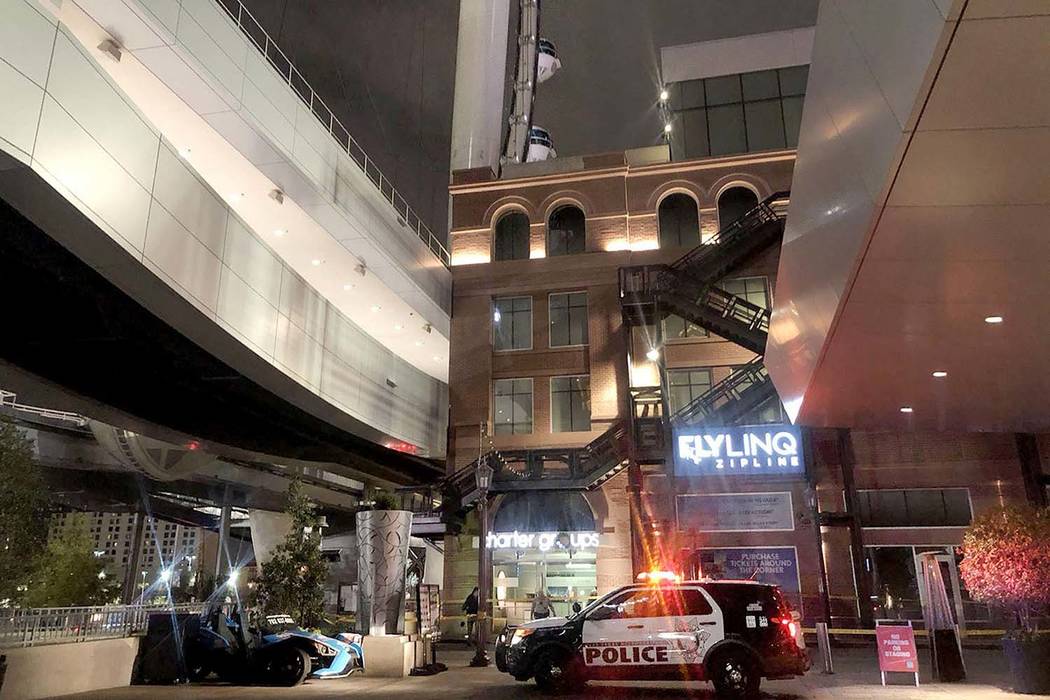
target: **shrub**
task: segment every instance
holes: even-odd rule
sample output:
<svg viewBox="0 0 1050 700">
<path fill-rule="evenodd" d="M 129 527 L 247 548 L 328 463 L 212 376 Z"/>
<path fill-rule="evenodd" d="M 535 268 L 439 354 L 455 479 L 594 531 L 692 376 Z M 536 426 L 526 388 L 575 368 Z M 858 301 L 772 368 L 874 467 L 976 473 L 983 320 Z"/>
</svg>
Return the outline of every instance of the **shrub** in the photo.
<svg viewBox="0 0 1050 700">
<path fill-rule="evenodd" d="M 1033 632 L 1032 619 L 1050 604 L 1050 508 L 1007 507 L 989 510 L 974 520 L 963 539 L 963 559 L 960 565 L 960 573 L 970 593 L 975 599 L 1004 607 L 1014 615 L 1022 635 Z"/>
</svg>

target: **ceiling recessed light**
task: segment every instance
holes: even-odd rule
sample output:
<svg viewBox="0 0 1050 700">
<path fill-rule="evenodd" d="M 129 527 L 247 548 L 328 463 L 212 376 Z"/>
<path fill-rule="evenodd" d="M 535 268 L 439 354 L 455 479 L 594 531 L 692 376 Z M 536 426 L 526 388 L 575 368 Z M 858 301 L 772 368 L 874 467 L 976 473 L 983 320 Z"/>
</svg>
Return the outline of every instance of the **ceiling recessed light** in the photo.
<svg viewBox="0 0 1050 700">
<path fill-rule="evenodd" d="M 353 284 L 348 283 L 343 285 L 343 289 L 344 291 L 348 291 L 354 288 Z"/>
<path fill-rule="evenodd" d="M 424 345 L 423 341 L 420 341 L 418 340 L 414 343 L 416 347 L 421 347 Z"/>
<path fill-rule="evenodd" d="M 316 267 L 321 265 L 323 261 L 324 260 L 318 259 L 313 259 L 312 261 L 311 259 L 311 264 Z"/>
<path fill-rule="evenodd" d="M 232 192 L 227 195 L 229 199 L 234 201 L 238 200 L 244 196 L 244 192 Z"/>
<path fill-rule="evenodd" d="M 901 413 L 905 413 L 908 414 L 913 413 L 913 408 L 909 406 L 903 406 L 899 409 Z"/>
<path fill-rule="evenodd" d="M 394 327 L 395 330 L 399 331 L 403 329 L 403 326 L 400 324 L 395 324 Z"/>
<path fill-rule="evenodd" d="M 937 370 L 932 372 L 932 376 L 936 378 L 942 378 L 946 377 L 948 373 L 945 371 L 941 370 Z"/>
<path fill-rule="evenodd" d="M 278 228 L 273 230 L 273 234 L 278 237 L 283 237 L 288 232 L 284 229 Z"/>
<path fill-rule="evenodd" d="M 668 123 L 667 122 L 664 126 L 663 130 L 665 134 L 667 134 L 671 133 L 672 129 L 673 129 L 672 124 Z"/>
<path fill-rule="evenodd" d="M 178 150 L 178 154 L 185 159 L 189 159 L 190 155 L 191 155 L 192 151 L 189 147 L 183 147 Z"/>
<path fill-rule="evenodd" d="M 652 348 L 647 351 L 646 356 L 650 361 L 655 362 L 658 360 L 660 355 L 658 350 L 656 348 Z"/>
<path fill-rule="evenodd" d="M 659 97 L 660 101 L 664 102 L 668 100 L 669 98 L 669 93 L 667 89 L 662 89 L 659 94 Z"/>
<path fill-rule="evenodd" d="M 436 355 L 432 358 L 436 361 L 440 361 L 441 359 L 441 357 L 437 355 Z"/>
<path fill-rule="evenodd" d="M 379 305 L 372 305 L 371 307 L 371 311 L 375 313 L 375 312 L 379 312 L 381 308 Z"/>
<path fill-rule="evenodd" d="M 998 324 L 1003 322 L 1003 316 L 994 315 L 990 316 L 984 318 L 985 323 L 992 324 Z"/>
</svg>

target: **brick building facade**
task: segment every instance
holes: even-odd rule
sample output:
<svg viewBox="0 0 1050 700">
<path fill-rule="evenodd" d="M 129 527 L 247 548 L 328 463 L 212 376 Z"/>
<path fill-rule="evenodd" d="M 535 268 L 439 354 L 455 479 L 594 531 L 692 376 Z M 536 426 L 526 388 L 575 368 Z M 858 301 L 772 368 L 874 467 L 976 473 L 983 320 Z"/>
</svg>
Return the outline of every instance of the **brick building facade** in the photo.
<svg viewBox="0 0 1050 700">
<path fill-rule="evenodd" d="M 741 212 L 726 204 L 734 195 L 755 202 L 791 187 L 793 150 L 667 163 L 655 148 L 641 151 L 527 164 L 496 180 L 486 171 L 460 171 L 453 175 L 451 250 L 454 282 L 450 372 L 449 471 L 464 468 L 490 447 L 500 450 L 578 448 L 588 444 L 631 411 L 630 388 L 661 385 L 671 410 L 756 357 L 755 353 L 673 316 L 656 326 L 625 327 L 621 308 L 620 267 L 669 263 L 708 238 Z M 957 580 L 956 551 L 968 520 L 991 504 L 1024 501 L 1022 470 L 1014 435 L 892 432 L 852 432 L 844 444 L 838 430 L 807 431 L 807 475 L 789 478 L 720 475 L 682 479 L 663 466 L 639 468 L 638 500 L 632 509 L 627 470 L 585 493 L 600 538 L 588 584 L 602 592 L 632 580 L 643 563 L 660 557 L 697 562 L 705 574 L 741 575 L 741 562 L 772 561 L 772 581 L 795 580 L 793 597 L 810 619 L 821 615 L 826 604 L 836 618 L 854 622 L 870 609 L 876 617 L 914 616 L 918 587 L 913 569 L 916 553 L 941 546 L 959 614 L 976 624 L 987 619 L 987 610 L 970 602 Z M 696 526 L 682 500 L 706 496 L 705 509 L 736 499 L 745 504 L 764 499 L 782 511 L 779 524 L 759 530 Z M 445 596 L 448 614 L 458 614 L 459 603 L 477 582 L 478 527 L 469 518 L 463 534 L 446 538 Z M 777 243 L 740 264 L 720 285 L 762 307 L 771 308 L 780 247 Z M 564 598 L 559 615 L 582 593 L 557 574 L 524 578 L 530 553 L 520 551 L 510 558 L 506 576 L 496 580 L 496 616 L 527 616 L 498 594 L 499 580 L 518 582 L 518 596 L 530 597 L 526 586 L 545 586 Z M 566 205 L 580 209 L 585 221 L 585 240 L 576 254 L 550 255 L 550 216 Z M 844 514 L 843 443 L 852 453 L 852 476 L 863 511 L 845 515 L 858 519 L 864 561 L 855 566 L 857 545 L 840 522 L 818 526 L 822 513 Z M 563 423 L 563 378 L 585 378 L 590 430 L 558 430 L 556 423 Z M 563 322 L 560 294 L 586 294 L 586 343 L 552 343 Z M 697 209 L 692 236 L 676 246 L 660 227 L 669 227 L 661 206 L 672 195 L 686 195 Z M 501 299 L 528 309 L 529 326 L 509 349 L 496 348 Z M 528 218 L 528 244 L 509 260 L 495 239 L 502 220 L 512 213 Z M 502 386 L 511 386 L 528 410 L 528 422 L 501 429 L 503 407 L 520 407 L 495 398 Z M 755 422 L 785 421 L 778 404 L 753 417 Z M 882 521 L 898 511 L 912 519 L 895 528 Z M 498 510 L 512 494 L 495 496 L 492 510 Z M 821 574 L 822 553 L 829 583 L 826 597 Z"/>
</svg>

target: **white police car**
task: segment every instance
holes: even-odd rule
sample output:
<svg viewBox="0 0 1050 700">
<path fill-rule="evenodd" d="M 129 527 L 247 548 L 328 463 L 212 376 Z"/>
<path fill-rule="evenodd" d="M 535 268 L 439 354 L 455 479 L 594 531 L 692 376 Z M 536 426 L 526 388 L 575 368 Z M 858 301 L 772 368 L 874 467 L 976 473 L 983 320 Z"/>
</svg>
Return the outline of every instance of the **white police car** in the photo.
<svg viewBox="0 0 1050 700">
<path fill-rule="evenodd" d="M 539 619 L 503 631 L 497 640 L 496 657 L 498 667 L 522 682 L 534 677 L 540 689 L 550 692 L 578 689 L 588 680 L 711 680 L 720 696 L 742 698 L 757 695 L 761 678 L 785 678 L 804 674 L 810 668 L 798 621 L 776 586 L 749 581 L 681 581 L 667 578 L 618 588 L 568 618 Z"/>
</svg>

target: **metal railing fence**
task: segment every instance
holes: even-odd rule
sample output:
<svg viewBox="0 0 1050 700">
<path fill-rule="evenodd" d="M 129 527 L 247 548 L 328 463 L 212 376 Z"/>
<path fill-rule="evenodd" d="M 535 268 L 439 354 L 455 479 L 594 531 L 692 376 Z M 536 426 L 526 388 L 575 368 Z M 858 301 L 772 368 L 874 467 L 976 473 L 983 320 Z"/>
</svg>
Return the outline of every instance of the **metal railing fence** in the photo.
<svg viewBox="0 0 1050 700">
<path fill-rule="evenodd" d="M 150 613 L 201 613 L 201 604 L 185 604 L 173 606 L 141 605 L 55 608 L 0 608 L 0 648 L 18 648 L 60 643 L 68 643 L 111 638 L 119 638 L 145 633 Z"/>
<path fill-rule="evenodd" d="M 237 26 L 262 53 L 265 58 L 281 77 L 292 89 L 339 145 L 360 168 L 394 209 L 403 224 L 413 231 L 446 268 L 450 266 L 450 255 L 444 244 L 436 238 L 390 181 L 361 147 L 299 71 L 240 0 L 216 0 Z"/>
</svg>

